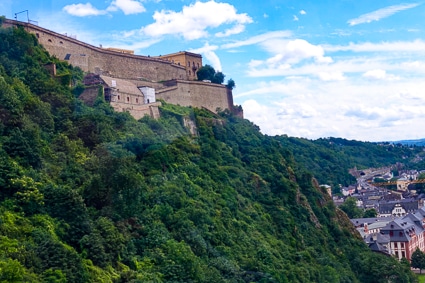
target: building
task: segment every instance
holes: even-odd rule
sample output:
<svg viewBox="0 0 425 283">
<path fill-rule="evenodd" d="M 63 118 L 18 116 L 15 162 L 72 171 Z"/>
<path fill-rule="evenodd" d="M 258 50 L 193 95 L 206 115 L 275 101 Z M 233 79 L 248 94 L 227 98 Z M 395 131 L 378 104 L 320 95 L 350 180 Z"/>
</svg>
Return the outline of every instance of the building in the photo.
<svg viewBox="0 0 425 283">
<path fill-rule="evenodd" d="M 389 217 L 387 216 L 401 217 L 407 215 L 408 213 L 412 213 L 416 212 L 419 208 L 419 204 L 418 200 L 410 199 L 401 199 L 401 200 L 385 202 L 380 202 L 379 205 L 378 215 L 381 217 Z"/>
<path fill-rule="evenodd" d="M 190 80 L 197 80 L 197 76 L 196 74 L 200 67 L 202 67 L 202 56 L 199 54 L 189 52 L 185 51 L 180 51 L 180 52 L 164 55 L 163 55 L 156 57 L 170 62 L 174 64 L 177 64 L 185 67 L 187 74 L 187 78 Z"/>
<path fill-rule="evenodd" d="M 389 250 L 390 254 L 395 256 L 398 259 L 405 258 L 410 260 L 412 255 L 414 251 L 418 248 L 422 251 L 424 251 L 424 215 L 424 211 L 419 212 L 407 215 L 404 217 L 396 219 L 388 223 L 385 227 L 381 228 L 380 234 L 384 235 L 389 236 L 390 240 L 389 246 Z"/>
<path fill-rule="evenodd" d="M 96 74 L 87 74 L 83 81 L 86 87 L 83 93 L 78 97 L 89 105 L 93 105 L 100 93 L 103 93 L 105 101 L 109 102 L 116 112 L 128 112 L 137 119 L 139 119 L 146 115 L 156 118 L 159 118 L 159 111 L 158 107 L 162 104 L 160 102 L 156 102 L 154 89 L 149 87 L 139 86 L 129 81 Z"/>
</svg>

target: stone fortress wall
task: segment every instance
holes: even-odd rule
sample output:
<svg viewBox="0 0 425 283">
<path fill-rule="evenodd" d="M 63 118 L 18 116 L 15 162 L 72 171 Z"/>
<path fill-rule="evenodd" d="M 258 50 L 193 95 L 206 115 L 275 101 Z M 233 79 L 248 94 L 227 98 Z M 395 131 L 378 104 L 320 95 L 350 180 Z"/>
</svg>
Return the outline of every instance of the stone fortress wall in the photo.
<svg viewBox="0 0 425 283">
<path fill-rule="evenodd" d="M 3 25 L 15 26 L 20 25 L 24 26 L 27 31 L 35 35 L 42 46 L 52 55 L 61 60 L 65 60 L 74 66 L 80 67 L 83 71 L 107 75 L 120 78 L 154 81 L 162 81 L 172 79 L 186 79 L 186 70 L 185 66 L 174 64 L 172 62 L 153 57 L 136 55 L 118 52 L 105 48 L 96 47 L 78 40 L 72 37 L 51 31 L 32 24 L 10 20 L 6 19 Z"/>
<path fill-rule="evenodd" d="M 52 55 L 61 60 L 65 60 L 74 66 L 80 67 L 83 71 L 128 80 L 139 86 L 146 86 L 155 88 L 157 99 L 162 99 L 169 103 L 200 108 L 205 108 L 213 112 L 233 108 L 233 99 L 226 87 L 222 85 L 195 81 L 197 69 L 203 64 L 201 55 L 188 52 L 181 52 L 155 57 L 135 55 L 130 52 L 122 52 L 112 49 L 96 47 L 78 40 L 70 36 L 57 33 L 33 24 L 7 19 L 3 22 L 3 26 L 22 26 L 29 32 L 36 36 L 40 44 Z"/>
<path fill-rule="evenodd" d="M 190 106 L 198 108 L 205 108 L 213 112 L 217 112 L 217 109 L 225 110 L 226 109 L 231 109 L 232 105 L 229 105 L 229 100 L 227 94 L 227 89 L 224 85 L 220 85 L 196 81 L 176 81 L 175 86 L 157 90 L 156 96 L 172 104 L 184 106 Z M 202 93 L 202 95 L 198 94 Z"/>
</svg>

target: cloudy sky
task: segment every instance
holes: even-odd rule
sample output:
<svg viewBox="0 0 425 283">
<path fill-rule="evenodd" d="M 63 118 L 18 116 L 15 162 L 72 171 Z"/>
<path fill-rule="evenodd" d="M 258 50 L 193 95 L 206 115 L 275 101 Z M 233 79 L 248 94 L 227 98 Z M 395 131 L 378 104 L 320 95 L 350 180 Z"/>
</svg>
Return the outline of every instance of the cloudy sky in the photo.
<svg viewBox="0 0 425 283">
<path fill-rule="evenodd" d="M 28 21 L 27 14 L 18 12 L 28 10 L 29 19 L 41 26 L 60 33 L 76 35 L 78 39 L 97 46 L 133 49 L 137 54 L 154 56 L 186 50 L 202 54 L 204 64 L 209 64 L 226 75 L 225 81 L 231 78 L 237 83 L 234 92 L 235 104 L 242 105 L 245 117 L 260 126 L 262 132 L 269 135 L 286 135 L 314 139 L 322 137 L 339 137 L 364 141 L 385 141 L 425 138 L 423 128 L 425 121 L 425 2 L 417 1 L 323 0 L 269 0 L 263 1 L 245 0 L 211 1 L 161 0 L 0 0 L 0 14 L 13 19 L 17 12 L 17 20 Z"/>
</svg>

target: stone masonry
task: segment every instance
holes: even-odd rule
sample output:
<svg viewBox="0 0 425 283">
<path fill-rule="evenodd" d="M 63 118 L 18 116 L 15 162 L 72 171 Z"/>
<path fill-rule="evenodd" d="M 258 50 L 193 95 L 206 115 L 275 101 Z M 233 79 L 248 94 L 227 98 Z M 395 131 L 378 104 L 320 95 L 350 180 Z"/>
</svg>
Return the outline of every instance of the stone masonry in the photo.
<svg viewBox="0 0 425 283">
<path fill-rule="evenodd" d="M 54 32 L 29 23 L 7 19 L 3 22 L 3 26 L 22 26 L 29 32 L 35 35 L 40 43 L 50 54 L 61 60 L 65 60 L 87 72 L 130 81 L 138 86 L 146 86 L 154 88 L 158 99 L 162 99 L 169 103 L 208 109 L 214 113 L 218 110 L 233 109 L 233 100 L 231 92 L 223 85 L 195 81 L 196 77 L 196 72 L 202 64 L 202 59 L 201 55 L 184 51 L 155 57 L 135 55 L 130 52 L 120 52 L 105 48 L 96 47 L 78 40 L 72 37 Z M 141 108 L 141 105 L 131 105 L 127 109 Z M 147 109 L 140 109 L 144 113 Z"/>
</svg>

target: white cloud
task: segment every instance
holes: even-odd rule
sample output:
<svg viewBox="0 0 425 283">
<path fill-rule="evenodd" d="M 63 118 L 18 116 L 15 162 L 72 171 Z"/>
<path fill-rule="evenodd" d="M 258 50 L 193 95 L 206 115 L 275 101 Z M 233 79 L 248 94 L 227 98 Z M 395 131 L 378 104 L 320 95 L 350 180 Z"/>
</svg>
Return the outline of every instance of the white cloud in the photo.
<svg viewBox="0 0 425 283">
<path fill-rule="evenodd" d="M 376 70 L 371 70 L 364 73 L 362 76 L 370 80 L 384 80 L 389 81 L 398 80 L 401 79 L 397 76 L 390 74 L 386 74 L 388 73 L 384 70 L 380 69 L 374 69 Z"/>
<path fill-rule="evenodd" d="M 219 32 L 215 34 L 215 36 L 220 37 L 227 37 L 234 34 L 238 34 L 244 31 L 245 30 L 245 26 L 241 24 L 237 25 L 236 25 L 233 27 L 224 31 L 225 32 Z"/>
<path fill-rule="evenodd" d="M 273 32 L 269 32 L 255 36 L 245 40 L 239 41 L 232 43 L 222 45 L 221 47 L 225 49 L 235 48 L 257 44 L 271 39 L 278 38 L 287 38 L 291 36 L 293 34 L 289 31 L 271 31 Z"/>
<path fill-rule="evenodd" d="M 113 0 L 111 4 L 107 9 L 109 11 L 113 11 L 122 10 L 125 15 L 141 13 L 146 11 L 146 10 L 140 1 L 132 0 Z"/>
<path fill-rule="evenodd" d="M 350 26 L 354 26 L 360 24 L 366 23 L 370 23 L 373 21 L 378 21 L 382 19 L 393 15 L 404 10 L 414 8 L 420 5 L 419 3 L 414 3 L 410 4 L 403 4 L 390 6 L 374 11 L 370 13 L 364 14 L 356 18 L 348 20 L 347 22 Z"/>
<path fill-rule="evenodd" d="M 317 74 L 320 80 L 325 81 L 341 81 L 347 79 L 343 76 L 345 75 L 341 72 L 337 72 L 337 71 L 335 72 L 320 72 Z"/>
<path fill-rule="evenodd" d="M 306 14 L 306 11 L 305 10 L 301 10 L 300 9 L 299 14 L 304 15 Z"/>
<path fill-rule="evenodd" d="M 91 3 L 81 4 L 82 3 L 78 4 L 74 4 L 68 5 L 64 7 L 63 8 L 64 11 L 71 15 L 80 17 L 91 16 L 105 15 L 107 12 L 103 10 L 99 10 L 94 7 L 93 7 Z"/>
<path fill-rule="evenodd" d="M 350 43 L 347 45 L 323 45 L 323 48 L 328 52 L 348 51 L 359 52 L 400 52 L 398 51 L 407 52 L 424 52 L 425 48 L 425 41 L 419 39 L 411 41 L 399 41 L 387 42 L 375 43 L 367 42 L 355 44 L 356 43 Z"/>
<path fill-rule="evenodd" d="M 320 69 L 324 65 L 334 62 L 331 57 L 324 56 L 324 49 L 320 46 L 311 44 L 303 39 L 288 40 L 276 38 L 272 38 L 261 42 L 260 44 L 265 50 L 272 54 L 272 56 L 265 60 L 251 60 L 248 65 L 249 66 L 248 75 L 256 77 L 292 75 L 298 75 L 301 73 L 293 73 L 294 67 L 298 68 L 302 65 L 314 63 L 314 68 L 319 69 L 314 71 L 310 70 L 309 72 L 319 74 L 317 73 L 324 71 Z M 332 71 L 333 75 L 333 80 L 338 79 L 335 75 L 335 71 Z M 322 74 L 322 78 L 326 80 L 326 74 Z M 328 79 L 332 78 L 328 75 Z"/>
<path fill-rule="evenodd" d="M 224 25 L 236 25 L 225 32 L 218 35 L 222 35 L 228 34 L 228 35 L 243 31 L 244 30 L 240 27 L 246 24 L 252 23 L 251 17 L 244 13 L 238 14 L 235 7 L 227 3 L 218 3 L 212 0 L 207 2 L 197 2 L 188 6 L 184 6 L 181 12 L 165 10 L 155 12 L 153 16 L 155 22 L 142 28 L 142 31 L 147 35 L 156 37 L 169 34 L 175 34 L 183 36 L 186 40 L 193 40 L 206 37 L 208 36 L 208 29 L 215 28 Z"/>
<path fill-rule="evenodd" d="M 94 7 L 89 2 L 85 4 L 73 4 L 65 6 L 62 10 L 69 14 L 75 16 L 83 17 L 88 16 L 95 16 L 108 14 L 108 12 L 113 12 L 121 10 L 125 15 L 141 13 L 146 11 L 144 7 L 140 1 L 134 0 L 114 0 L 106 10 L 100 10 Z"/>
<path fill-rule="evenodd" d="M 332 136 L 350 139 L 374 141 L 391 140 L 398 140 L 402 137 L 421 137 L 421 133 L 417 131 L 417 127 L 425 118 L 425 97 L 421 94 L 425 84 L 421 78 L 412 79 L 408 81 L 402 80 L 394 81 L 390 84 L 377 84 L 373 81 L 348 78 L 342 81 L 327 81 L 321 82 L 308 78 L 298 78 L 289 80 L 285 78 L 280 81 L 263 81 L 247 86 L 242 86 L 245 90 L 239 88 L 234 91 L 243 91 L 235 95 L 235 101 L 241 101 L 244 109 L 244 116 L 260 127 L 262 132 L 270 135 L 285 134 L 298 137 L 315 138 Z M 267 102 L 268 98 L 275 103 Z"/>
<path fill-rule="evenodd" d="M 217 71 L 222 71 L 222 67 L 220 59 L 214 51 L 218 49 L 218 46 L 210 46 L 207 42 L 203 47 L 196 49 L 191 49 L 188 51 L 195 53 L 202 54 L 211 64 L 213 68 Z"/>
<path fill-rule="evenodd" d="M 305 40 L 301 39 L 287 40 L 277 39 L 273 39 L 260 43 L 268 52 L 273 53 L 278 55 L 275 56 L 281 57 L 279 61 L 292 64 L 297 63 L 301 61 L 306 59 L 313 58 L 316 62 L 321 63 L 329 63 L 333 60 L 329 57 L 324 56 L 324 49 L 320 46 L 311 44 Z"/>
<path fill-rule="evenodd" d="M 293 21 L 299 21 L 299 18 L 295 15 L 293 15 Z"/>
</svg>

